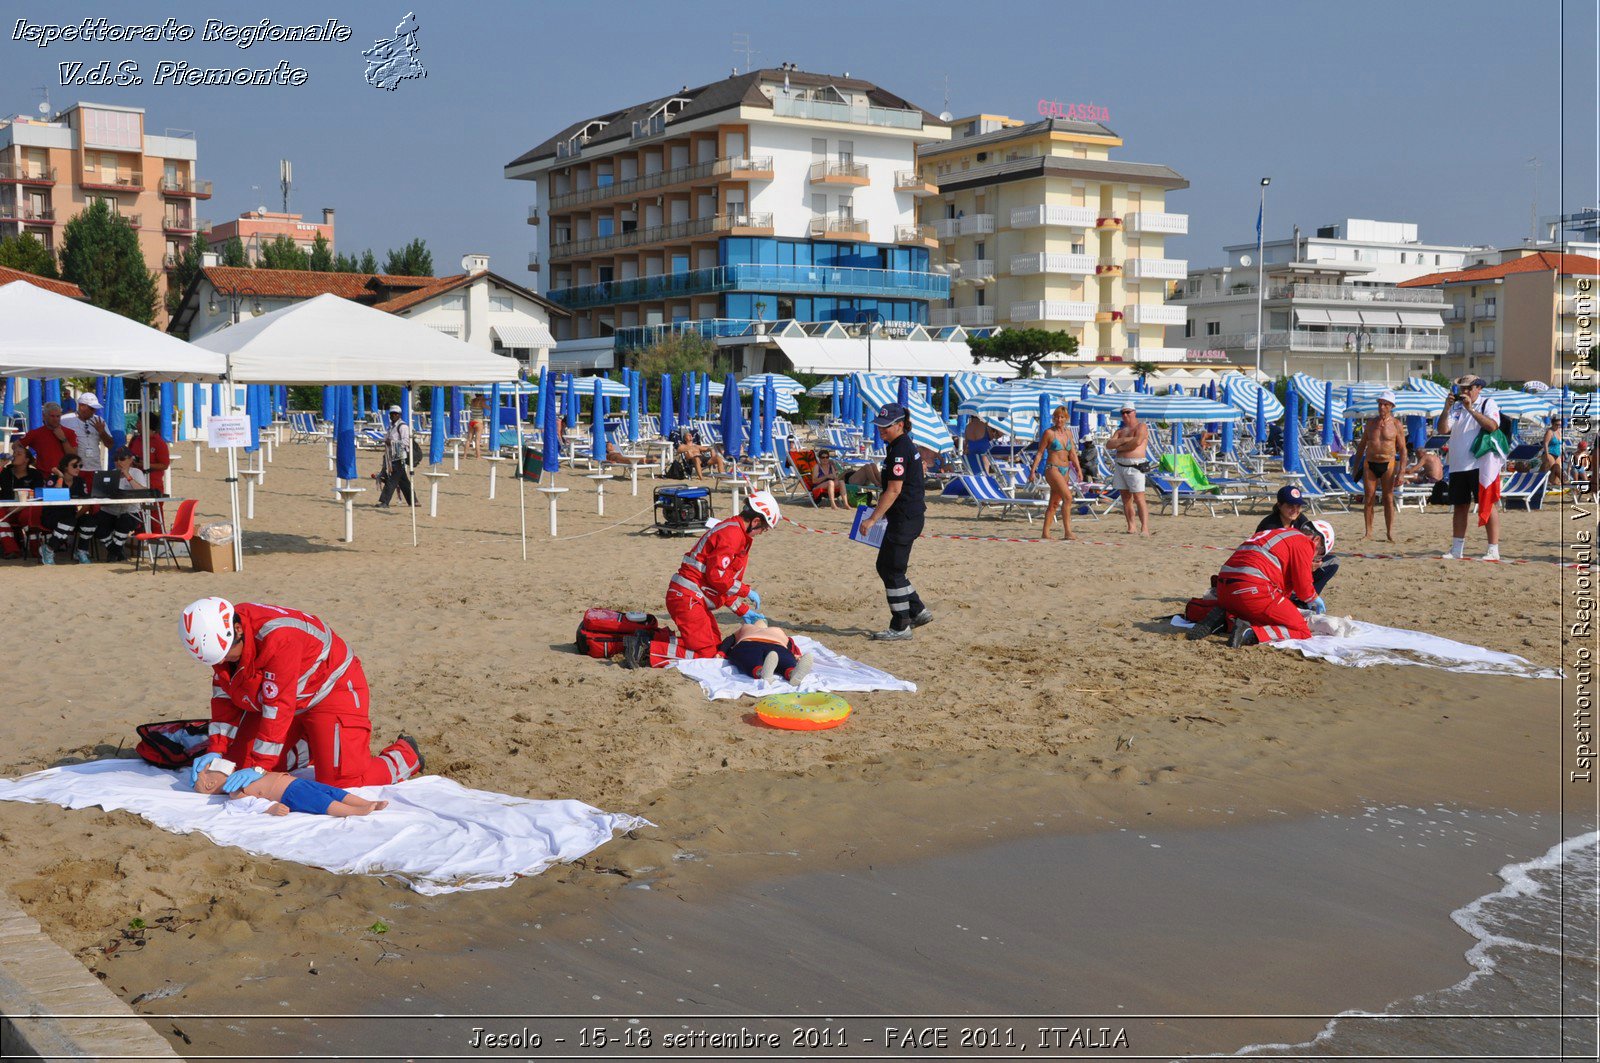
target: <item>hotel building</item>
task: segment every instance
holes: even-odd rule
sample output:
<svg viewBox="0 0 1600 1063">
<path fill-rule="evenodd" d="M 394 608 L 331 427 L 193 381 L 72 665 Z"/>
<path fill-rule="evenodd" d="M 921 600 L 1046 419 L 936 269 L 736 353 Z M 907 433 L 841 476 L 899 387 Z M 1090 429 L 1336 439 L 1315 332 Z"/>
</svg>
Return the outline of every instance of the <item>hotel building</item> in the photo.
<svg viewBox="0 0 1600 1063">
<path fill-rule="evenodd" d="M 1188 181 L 1168 166 L 1110 160 L 1110 152 L 1124 141 L 1100 122 L 1050 118 L 1028 123 L 997 115 L 978 115 L 953 122 L 954 136 L 946 143 L 924 144 L 917 160 L 925 194 L 919 203 L 921 229 L 937 238 L 940 259 L 953 283 L 951 298 L 932 312 L 933 325 L 1031 327 L 1070 332 L 1079 342 L 1078 359 L 1170 361 L 1184 353 L 1165 349 L 1166 325 L 1183 322 L 1183 310 L 1166 305 L 1166 286 L 1187 274 L 1187 262 L 1167 256 L 1166 238 L 1187 233 L 1188 216 L 1167 211 L 1167 193 L 1188 187 Z"/>
<path fill-rule="evenodd" d="M 80 103 L 44 121 L 23 116 L 0 120 L 0 238 L 27 233 L 36 237 L 54 253 L 59 251 L 64 225 L 96 200 L 102 200 L 136 229 L 147 266 L 158 277 L 157 323 L 164 317 L 163 303 L 169 270 L 196 233 L 209 230 L 209 223 L 196 218 L 195 202 L 212 198 L 212 184 L 197 178 L 197 143 L 193 136 L 147 134 L 143 108 Z"/>
<path fill-rule="evenodd" d="M 1274 377 L 1300 372 L 1335 381 L 1379 381 L 1402 385 L 1408 376 L 1434 372 L 1448 348 L 1445 298 L 1435 291 L 1398 286 L 1434 270 L 1459 267 L 1473 249 L 1462 246 L 1421 244 L 1415 223 L 1351 219 L 1317 228 L 1315 236 L 1304 236 L 1297 226 L 1292 238 L 1265 242 L 1262 255 L 1265 289 L 1261 301 L 1261 370 Z M 1191 360 L 1216 359 L 1254 367 L 1257 341 L 1257 246 L 1253 243 L 1225 246 L 1226 265 L 1195 270 L 1173 288 L 1168 304 L 1178 315 L 1167 342 L 1189 348 Z"/>
<path fill-rule="evenodd" d="M 331 254 L 334 250 L 335 209 L 323 207 L 321 223 L 305 221 L 301 214 L 267 211 L 264 207 L 241 214 L 238 218 L 219 223 L 212 228 L 207 238 L 209 246 L 218 247 L 236 236 L 240 239 L 251 262 L 258 259 L 262 247 L 273 242 L 280 236 L 288 236 L 300 250 L 309 254 L 319 234 L 326 239 Z"/>
<path fill-rule="evenodd" d="M 555 320 L 558 364 L 610 367 L 615 353 L 642 347 L 673 328 L 727 340 L 764 333 L 777 323 L 878 321 L 910 327 L 927 323 L 929 304 L 946 298 L 950 280 L 929 265 L 936 237 L 916 222 L 916 202 L 938 191 L 916 173 L 916 144 L 948 138 L 948 128 L 932 115 L 861 79 L 799 71 L 791 68 L 752 71 L 575 122 L 506 165 L 506 178 L 534 182 L 535 195 L 526 217 L 537 238 L 528 265 L 548 299 L 574 313 Z M 760 364 L 754 339 L 746 365 Z"/>
</svg>

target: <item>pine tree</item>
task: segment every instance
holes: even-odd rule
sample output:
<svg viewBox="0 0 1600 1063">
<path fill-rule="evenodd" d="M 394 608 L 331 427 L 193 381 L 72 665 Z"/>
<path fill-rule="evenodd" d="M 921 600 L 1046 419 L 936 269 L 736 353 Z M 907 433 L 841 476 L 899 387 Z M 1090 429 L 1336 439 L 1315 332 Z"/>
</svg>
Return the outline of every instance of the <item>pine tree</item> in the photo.
<svg viewBox="0 0 1600 1063">
<path fill-rule="evenodd" d="M 377 260 L 373 251 L 369 248 L 363 252 L 359 264 L 358 272 L 365 274 L 377 274 L 379 271 L 379 266 Z"/>
<path fill-rule="evenodd" d="M 113 215 L 105 201 L 101 200 L 93 203 L 65 225 L 61 251 L 61 270 L 63 278 L 79 286 L 92 304 L 145 324 L 153 324 L 157 299 L 157 278 L 146 267 L 136 231 L 127 220 Z"/>
<path fill-rule="evenodd" d="M 325 236 L 319 232 L 314 241 L 308 257 L 308 268 L 313 271 L 324 272 L 335 271 L 337 267 L 331 247 Z"/>
<path fill-rule="evenodd" d="M 353 273 L 360 272 L 358 261 L 355 256 L 340 253 L 335 256 L 333 269 L 337 272 L 346 273 Z"/>
<path fill-rule="evenodd" d="M 59 276 L 54 256 L 44 244 L 30 233 L 24 233 L 18 236 L 0 239 L 0 266 L 11 268 L 53 279 Z"/>
<path fill-rule="evenodd" d="M 1077 341 L 1067 332 L 1032 328 L 1024 329 L 1008 328 L 987 338 L 969 337 L 967 343 L 976 365 L 983 360 L 1000 361 L 1013 368 L 1019 377 L 1031 377 L 1035 366 L 1050 354 L 1058 353 L 1070 356 L 1078 347 Z"/>
<path fill-rule="evenodd" d="M 416 237 L 400 251 L 389 250 L 383 272 L 390 275 L 426 277 L 434 276 L 431 253 L 422 239 Z"/>
<path fill-rule="evenodd" d="M 305 270 L 309 268 L 309 262 L 306 254 L 288 235 L 280 234 L 272 242 L 262 245 L 261 256 L 258 264 L 259 268 L 282 270 Z"/>
<path fill-rule="evenodd" d="M 221 264 L 225 266 L 242 268 L 250 266 L 243 242 L 236 234 L 224 244 L 221 256 Z"/>
</svg>

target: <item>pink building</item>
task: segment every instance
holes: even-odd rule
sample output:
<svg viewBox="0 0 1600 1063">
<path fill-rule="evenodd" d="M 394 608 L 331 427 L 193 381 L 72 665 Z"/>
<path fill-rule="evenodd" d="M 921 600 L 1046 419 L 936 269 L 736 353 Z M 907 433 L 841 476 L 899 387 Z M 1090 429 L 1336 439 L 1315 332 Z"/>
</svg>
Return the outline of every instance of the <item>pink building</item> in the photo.
<svg viewBox="0 0 1600 1063">
<path fill-rule="evenodd" d="M 324 207 L 322 223 L 306 222 L 300 214 L 276 212 L 261 210 L 246 212 L 236 219 L 216 224 L 208 235 L 208 243 L 215 250 L 236 235 L 241 240 L 251 261 L 258 259 L 262 247 L 273 242 L 281 235 L 288 236 L 304 251 L 309 253 L 318 235 L 325 237 L 332 252 L 335 236 L 335 210 Z"/>
</svg>

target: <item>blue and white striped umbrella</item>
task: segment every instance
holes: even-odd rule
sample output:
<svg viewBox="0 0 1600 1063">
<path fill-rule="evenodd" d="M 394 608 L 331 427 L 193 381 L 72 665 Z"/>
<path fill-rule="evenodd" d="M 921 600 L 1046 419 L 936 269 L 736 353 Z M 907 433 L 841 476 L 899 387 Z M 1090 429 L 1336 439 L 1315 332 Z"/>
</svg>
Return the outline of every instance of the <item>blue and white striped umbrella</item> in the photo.
<svg viewBox="0 0 1600 1063">
<path fill-rule="evenodd" d="M 1264 396 L 1263 415 L 1268 422 L 1275 422 L 1285 414 L 1283 405 L 1273 392 L 1235 371 L 1224 375 L 1220 382 L 1222 390 L 1222 401 L 1248 416 L 1254 417 L 1257 411 L 1258 395 Z"/>
<path fill-rule="evenodd" d="M 805 386 L 788 376 L 774 373 L 764 373 L 745 377 L 738 382 L 739 391 L 749 393 L 757 387 L 765 388 L 768 381 L 772 383 L 774 391 L 781 395 L 785 394 L 792 395 L 806 392 Z"/>
<path fill-rule="evenodd" d="M 1443 397 L 1410 390 L 1395 391 L 1395 404 L 1393 412 L 1396 417 L 1417 416 L 1435 416 L 1442 410 L 1444 403 Z M 1378 404 L 1377 395 L 1358 399 L 1354 404 L 1346 408 L 1346 415 L 1365 417 L 1376 416 L 1378 412 Z"/>
<path fill-rule="evenodd" d="M 1079 406 L 1092 412 L 1117 413 L 1123 406 L 1131 404 L 1142 419 L 1152 422 L 1235 421 L 1242 419 L 1242 413 L 1232 406 L 1193 396 L 1181 395 L 1154 395 L 1146 393 L 1108 393 L 1102 394 L 1087 394 Z"/>
<path fill-rule="evenodd" d="M 1405 386 L 1407 390 L 1416 391 L 1441 397 L 1448 393 L 1448 389 L 1434 381 L 1424 377 L 1409 376 Z"/>
<path fill-rule="evenodd" d="M 1040 395 L 1046 396 L 1050 407 L 1081 400 L 1086 390 L 1083 382 L 1048 378 L 1025 378 L 1001 383 L 964 402 L 959 406 L 958 413 L 967 416 L 976 416 L 992 426 L 1017 439 L 1036 439 L 1039 434 Z"/>
<path fill-rule="evenodd" d="M 1485 389 L 1484 396 L 1495 402 L 1502 414 L 1520 418 L 1527 417 L 1545 418 L 1550 416 L 1551 406 L 1546 395 L 1539 395 L 1518 391 L 1498 389 Z"/>
<path fill-rule="evenodd" d="M 1550 386 L 1542 381 L 1534 380 L 1524 382 L 1521 389 L 1527 392 L 1538 394 L 1550 391 Z"/>
<path fill-rule="evenodd" d="M 599 385 L 601 396 L 608 399 L 626 399 L 629 395 L 629 388 L 622 383 L 602 376 L 578 377 L 577 382 L 580 393 L 583 397 L 591 397 L 596 381 Z"/>
<path fill-rule="evenodd" d="M 963 371 L 950 375 L 951 387 L 963 403 L 1004 382 L 1002 379 L 968 371 Z"/>
<path fill-rule="evenodd" d="M 1308 406 L 1326 420 L 1330 415 L 1326 407 L 1328 382 L 1298 371 L 1291 378 L 1298 393 L 1303 396 Z M 1336 387 L 1333 402 L 1332 418 L 1337 419 L 1344 417 L 1345 403 L 1343 397 L 1343 389 Z"/>
<path fill-rule="evenodd" d="M 831 399 L 834 392 L 835 378 L 830 377 L 823 380 L 808 390 L 806 394 L 814 398 Z M 841 379 L 839 385 L 842 394 L 844 383 Z"/>
<path fill-rule="evenodd" d="M 1564 389 L 1543 392 L 1539 397 L 1547 404 L 1548 416 L 1559 416 L 1568 421 L 1574 418 L 1594 418 L 1599 404 L 1595 401 L 1595 392 L 1577 393 Z"/>
<path fill-rule="evenodd" d="M 916 391 L 912 390 L 908 396 L 907 406 L 912 420 L 911 438 L 915 444 L 942 453 L 954 450 L 954 441 L 938 412 Z M 853 379 L 865 402 L 870 419 L 881 406 L 899 402 L 899 378 L 875 374 L 855 373 Z"/>
</svg>

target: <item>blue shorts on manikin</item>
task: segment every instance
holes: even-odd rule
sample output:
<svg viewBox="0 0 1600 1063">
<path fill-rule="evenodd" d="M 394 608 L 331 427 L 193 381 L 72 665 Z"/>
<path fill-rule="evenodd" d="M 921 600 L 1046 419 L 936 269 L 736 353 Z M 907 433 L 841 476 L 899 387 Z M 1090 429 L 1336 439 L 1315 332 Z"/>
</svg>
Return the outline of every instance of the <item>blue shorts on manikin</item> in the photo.
<svg viewBox="0 0 1600 1063">
<path fill-rule="evenodd" d="M 341 801 L 348 796 L 347 791 L 308 779 L 297 778 L 286 788 L 281 800 L 291 811 L 320 815 L 326 814 L 329 807 L 334 801 Z"/>
<path fill-rule="evenodd" d="M 747 676 L 757 677 L 768 653 L 775 652 L 778 656 L 777 675 L 787 678 L 797 663 L 797 648 L 791 639 L 787 645 L 751 639 L 736 643 L 730 634 L 720 647 L 729 663 Z"/>
</svg>

